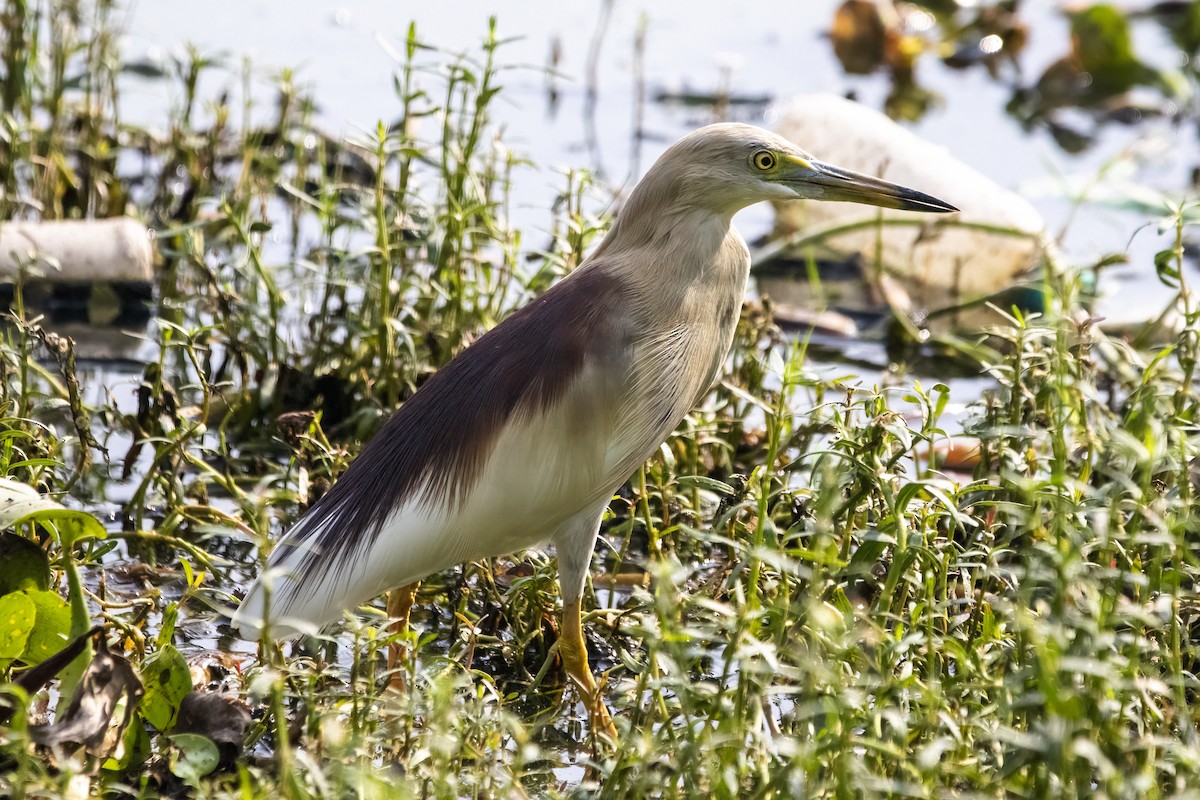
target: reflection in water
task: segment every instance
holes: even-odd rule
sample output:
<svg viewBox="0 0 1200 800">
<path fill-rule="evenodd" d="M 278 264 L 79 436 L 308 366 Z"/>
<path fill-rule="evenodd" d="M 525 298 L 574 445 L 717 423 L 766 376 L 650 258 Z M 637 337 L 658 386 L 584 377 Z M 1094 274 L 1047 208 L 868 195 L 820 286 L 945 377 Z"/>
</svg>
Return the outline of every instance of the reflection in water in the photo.
<svg viewBox="0 0 1200 800">
<path fill-rule="evenodd" d="M 1065 11 L 1071 28 L 1067 52 L 1048 66 L 1031 84 L 1022 79 L 1021 58 L 1029 38 L 1029 25 L 1021 14 L 1021 2 L 1014 1 L 960 5 L 952 0 L 906 3 L 847 0 L 835 11 L 830 30 L 833 51 L 847 74 L 858 75 L 885 72 L 891 83 L 884 106 L 887 114 L 896 119 L 919 120 L 940 97 L 918 84 L 916 66 L 923 55 L 932 54 L 952 69 L 984 68 L 991 79 L 1013 87 L 1006 111 L 1027 128 L 1044 128 L 1064 151 L 1076 154 L 1094 145 L 1099 127 L 1108 122 L 1135 123 L 1146 117 L 1175 112 L 1173 102 L 1187 93 L 1180 79 L 1169 71 L 1175 64 L 1150 66 L 1135 53 L 1131 19 L 1145 19 L 1160 23 L 1185 56 L 1191 78 L 1190 57 L 1200 45 L 1200 11 L 1197 3 L 1159 3 L 1136 17 L 1110 5 L 1101 4 Z M 1134 89 L 1150 89 L 1149 97 L 1131 97 Z M 1066 115 L 1070 110 L 1085 112 L 1081 115 Z"/>
</svg>

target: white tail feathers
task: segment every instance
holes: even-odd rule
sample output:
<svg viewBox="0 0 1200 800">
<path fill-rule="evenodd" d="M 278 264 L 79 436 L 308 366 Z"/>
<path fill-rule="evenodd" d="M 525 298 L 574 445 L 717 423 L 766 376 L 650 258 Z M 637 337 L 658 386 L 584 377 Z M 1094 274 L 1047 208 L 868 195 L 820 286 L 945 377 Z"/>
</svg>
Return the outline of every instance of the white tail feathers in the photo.
<svg viewBox="0 0 1200 800">
<path fill-rule="evenodd" d="M 266 637 L 273 639 L 284 639 L 299 635 L 314 635 L 329 619 L 318 619 L 302 613 L 293 612 L 287 598 L 295 593 L 294 579 L 286 568 L 268 566 L 260 576 L 231 618 L 231 623 L 244 639 L 255 640 Z"/>
<path fill-rule="evenodd" d="M 265 629 L 271 639 L 314 633 L 352 609 L 393 588 L 418 580 L 429 574 L 478 555 L 460 551 L 454 544 L 454 537 L 446 535 L 447 520 L 435 518 L 423 510 L 410 505 L 397 511 L 361 548 L 347 548 L 336 516 L 316 531 L 303 531 L 303 519 L 279 544 L 269 563 L 232 617 L 232 623 L 246 639 L 262 638 Z"/>
</svg>

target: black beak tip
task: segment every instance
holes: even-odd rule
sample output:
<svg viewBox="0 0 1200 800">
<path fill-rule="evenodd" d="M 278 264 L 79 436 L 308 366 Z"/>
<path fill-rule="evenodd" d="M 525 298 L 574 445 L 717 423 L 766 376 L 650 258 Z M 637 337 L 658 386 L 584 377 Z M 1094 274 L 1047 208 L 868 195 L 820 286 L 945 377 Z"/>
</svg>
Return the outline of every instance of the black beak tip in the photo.
<svg viewBox="0 0 1200 800">
<path fill-rule="evenodd" d="M 960 209 L 936 197 L 918 191 L 910 190 L 908 196 L 904 198 L 909 204 L 911 210 L 935 213 L 958 213 Z"/>
</svg>

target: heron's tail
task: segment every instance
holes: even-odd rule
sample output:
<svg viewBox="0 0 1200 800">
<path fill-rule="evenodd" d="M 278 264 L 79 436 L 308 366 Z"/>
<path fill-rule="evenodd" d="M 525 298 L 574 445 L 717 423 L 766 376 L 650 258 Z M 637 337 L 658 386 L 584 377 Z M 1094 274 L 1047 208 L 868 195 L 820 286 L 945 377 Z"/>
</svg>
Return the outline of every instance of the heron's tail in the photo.
<svg viewBox="0 0 1200 800">
<path fill-rule="evenodd" d="M 319 611 L 297 600 L 303 596 L 304 570 L 298 559 L 273 557 L 250 589 L 231 619 L 231 623 L 245 639 L 254 640 L 267 636 L 272 639 L 284 639 L 300 634 L 315 634 L 320 627 L 336 618 L 341 609 L 326 609 Z"/>
<path fill-rule="evenodd" d="M 397 586 L 404 585 L 472 556 L 452 546 L 450 537 L 429 535 L 429 518 L 418 514 L 396 514 L 371 538 L 358 538 L 358 546 L 348 546 L 337 516 L 323 520 L 314 528 L 303 518 L 276 547 L 265 568 L 230 621 L 246 639 L 277 639 L 318 632 L 321 627 L 340 618 L 344 613 Z"/>
</svg>

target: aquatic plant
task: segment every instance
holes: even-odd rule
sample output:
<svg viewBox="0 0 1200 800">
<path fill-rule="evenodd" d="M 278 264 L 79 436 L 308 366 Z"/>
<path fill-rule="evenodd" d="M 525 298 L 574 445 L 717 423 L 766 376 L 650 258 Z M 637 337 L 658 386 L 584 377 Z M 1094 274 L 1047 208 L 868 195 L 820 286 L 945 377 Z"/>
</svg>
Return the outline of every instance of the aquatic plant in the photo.
<svg viewBox="0 0 1200 800">
<path fill-rule="evenodd" d="M 509 186 L 530 174 L 489 122 L 502 79 L 503 43 L 493 25 L 477 52 L 445 56 L 411 31 L 397 53 L 395 122 L 350 143 L 323 134 L 294 75 L 279 74 L 274 106 L 237 109 L 238 99 L 200 96 L 204 74 L 239 70 L 190 51 L 161 64 L 123 65 L 172 86 L 177 100 L 159 134 L 120 123 L 110 4 L 4 4 L 2 218 L 138 214 L 156 229 L 163 262 L 145 358 L 129 371 L 101 375 L 24 302 L 37 276 L 20 277 L 0 340 L 0 459 L 7 492 L 32 504 L 0 543 L 0 794 L 13 797 L 528 797 L 1189 796 L 1200 777 L 1195 696 L 1199 619 L 1196 469 L 1200 316 L 1183 238 L 1195 210 L 1182 204 L 1158 219 L 1177 235 L 1153 264 L 1182 323 L 1164 346 L 1109 337 L 1083 309 L 1081 273 L 1055 261 L 1046 265 L 1044 316 L 1004 313 L 971 355 L 987 389 L 892 373 L 873 386 L 844 365 L 814 360 L 812 342 L 781 335 L 767 302 L 747 301 L 725 378 L 613 500 L 594 565 L 587 626 L 621 736 L 611 749 L 593 742 L 555 661 L 557 591 L 548 554 L 533 552 L 450 570 L 421 587 L 398 690 L 387 688 L 386 650 L 399 639 L 377 605 L 314 640 L 285 646 L 234 641 L 219 616 L 287 523 L 329 486 L 384 414 L 477 335 L 576 265 L 608 222 L 586 172 L 565 173 L 544 243 L 509 225 Z"/>
</svg>

